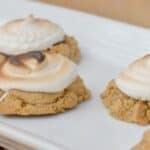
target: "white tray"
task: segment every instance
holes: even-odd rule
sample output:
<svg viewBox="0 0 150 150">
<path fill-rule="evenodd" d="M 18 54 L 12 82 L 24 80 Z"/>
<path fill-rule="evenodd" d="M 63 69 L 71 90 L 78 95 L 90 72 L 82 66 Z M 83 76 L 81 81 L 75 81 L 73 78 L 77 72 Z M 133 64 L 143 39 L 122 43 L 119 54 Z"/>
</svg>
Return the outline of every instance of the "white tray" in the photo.
<svg viewBox="0 0 150 150">
<path fill-rule="evenodd" d="M 109 116 L 108 112 L 99 98 L 99 94 L 104 90 L 107 82 L 111 79 L 132 60 L 139 56 L 141 56 L 150 51 L 150 32 L 149 30 L 117 22 L 99 17 L 94 16 L 57 7 L 21 0 L 0 0 L 0 21 L 12 19 L 18 17 L 23 17 L 29 14 L 33 13 L 34 15 L 44 17 L 52 20 L 63 26 L 63 27 L 67 33 L 75 36 L 79 41 L 82 52 L 82 59 L 79 65 L 79 70 L 87 85 L 91 90 L 93 95 L 90 101 L 84 102 L 75 109 L 59 115 L 40 117 L 0 117 L 0 143 L 9 148 L 22 150 L 31 147 L 35 149 L 46 150 L 101 150 L 129 150 L 140 138 L 143 132 L 148 127 L 142 127 L 132 124 L 126 123 L 116 120 Z"/>
</svg>

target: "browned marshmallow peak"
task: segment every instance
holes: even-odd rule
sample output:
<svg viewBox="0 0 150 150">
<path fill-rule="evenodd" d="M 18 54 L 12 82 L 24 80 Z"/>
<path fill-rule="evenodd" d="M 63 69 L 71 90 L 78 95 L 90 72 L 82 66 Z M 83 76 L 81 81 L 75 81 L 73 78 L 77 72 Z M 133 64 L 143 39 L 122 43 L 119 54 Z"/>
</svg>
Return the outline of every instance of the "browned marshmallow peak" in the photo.
<svg viewBox="0 0 150 150">
<path fill-rule="evenodd" d="M 115 80 L 116 83 L 118 88 L 124 93 L 136 99 L 145 100 L 150 101 L 150 55 L 147 55 L 143 57 L 138 59 L 129 65 L 125 70 L 121 72 L 117 78 Z"/>
<path fill-rule="evenodd" d="M 46 52 L 44 53 L 38 52 L 34 51 L 36 52 L 31 52 L 15 56 L 8 56 L 0 66 L 0 89 L 7 91 L 11 89 L 17 89 L 19 90 L 37 92 L 37 91 L 42 92 L 57 92 L 62 91 L 72 83 L 77 77 L 78 76 L 77 69 L 76 65 L 71 61 L 67 58 L 59 54 L 50 54 Z"/>
<path fill-rule="evenodd" d="M 53 45 L 64 40 L 65 33 L 64 32 L 62 28 L 54 23 L 48 20 L 40 18 L 36 18 L 31 15 L 27 17 L 27 18 L 15 20 L 12 21 L 7 23 L 0 27 L 0 51 L 6 54 L 9 54 L 16 55 L 32 51 L 37 51 L 35 50 L 41 51 L 51 47 Z"/>
<path fill-rule="evenodd" d="M 44 54 L 40 52 L 36 51 L 32 52 L 29 52 L 24 54 L 16 55 L 11 55 L 6 57 L 8 57 L 7 61 L 9 61 L 5 64 L 6 71 L 9 71 L 10 74 L 15 72 L 16 74 L 16 75 L 20 76 L 21 74 L 25 75 L 23 74 L 28 74 L 34 71 L 38 70 L 46 65 L 47 61 L 47 59 L 46 59 Z"/>
</svg>

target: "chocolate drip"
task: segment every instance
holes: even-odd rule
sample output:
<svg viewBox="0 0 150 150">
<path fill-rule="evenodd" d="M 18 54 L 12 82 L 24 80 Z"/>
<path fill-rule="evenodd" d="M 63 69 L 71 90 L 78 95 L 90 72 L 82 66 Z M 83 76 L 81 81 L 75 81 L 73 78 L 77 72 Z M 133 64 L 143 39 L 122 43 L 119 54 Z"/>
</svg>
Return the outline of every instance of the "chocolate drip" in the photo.
<svg viewBox="0 0 150 150">
<path fill-rule="evenodd" d="M 42 62 L 44 60 L 45 56 L 42 52 L 38 51 L 33 51 L 31 52 L 27 52 L 29 53 L 19 55 L 18 57 L 20 57 L 20 59 L 26 59 L 35 58 L 38 62 Z"/>
<path fill-rule="evenodd" d="M 11 64 L 18 66 L 24 66 L 24 65 L 21 61 L 17 56 L 9 56 L 8 58 Z"/>
<path fill-rule="evenodd" d="M 11 55 L 7 56 L 11 64 L 12 63 L 14 65 L 20 66 L 24 66 L 23 62 L 21 61 L 23 60 L 32 58 L 36 59 L 39 63 L 43 61 L 45 57 L 45 56 L 42 52 L 38 51 L 32 51 L 34 52 L 29 52 L 24 54 L 18 55 Z"/>
</svg>

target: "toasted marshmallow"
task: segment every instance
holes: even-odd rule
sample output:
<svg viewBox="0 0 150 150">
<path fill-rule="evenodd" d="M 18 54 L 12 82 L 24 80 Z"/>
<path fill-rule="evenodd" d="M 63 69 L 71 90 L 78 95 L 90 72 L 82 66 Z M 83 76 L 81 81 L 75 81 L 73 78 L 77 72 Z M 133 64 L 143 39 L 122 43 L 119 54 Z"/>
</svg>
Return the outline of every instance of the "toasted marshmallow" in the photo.
<svg viewBox="0 0 150 150">
<path fill-rule="evenodd" d="M 15 55 L 24 53 L 32 51 L 41 51 L 51 47 L 52 45 L 62 41 L 64 40 L 64 36 L 65 34 L 62 28 L 55 24 L 45 19 L 35 18 L 31 15 L 30 16 L 24 19 L 20 19 L 9 22 L 4 25 L 0 27 L 0 51 L 6 54 L 10 54 Z"/>
<path fill-rule="evenodd" d="M 147 55 L 143 57 L 130 64 L 124 71 L 119 74 L 119 75 L 115 80 L 115 82 L 117 86 L 122 92 L 131 97 L 137 99 L 150 101 L 150 55 Z"/>
<path fill-rule="evenodd" d="M 62 91 L 70 85 L 77 77 L 78 76 L 76 64 L 75 64 L 64 56 L 57 54 L 50 54 L 46 52 L 44 54 L 40 52 L 33 52 L 29 53 L 16 56 L 8 56 L 3 62 L 1 66 L 0 64 L 0 89 L 7 91 L 11 89 L 16 89 L 25 91 L 38 92 L 57 92 Z"/>
</svg>

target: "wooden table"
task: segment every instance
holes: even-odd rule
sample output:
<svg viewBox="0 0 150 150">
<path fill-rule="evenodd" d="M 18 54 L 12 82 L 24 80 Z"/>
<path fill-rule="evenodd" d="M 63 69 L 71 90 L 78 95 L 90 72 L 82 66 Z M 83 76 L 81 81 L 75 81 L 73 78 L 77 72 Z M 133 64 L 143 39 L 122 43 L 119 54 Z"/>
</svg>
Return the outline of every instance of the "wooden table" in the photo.
<svg viewBox="0 0 150 150">
<path fill-rule="evenodd" d="M 130 23 L 146 27 L 150 27 L 150 0 L 38 0 L 40 1 L 48 3 L 50 3 L 67 7 L 77 9 L 88 12 L 96 14 L 96 15 L 100 15 L 116 19 Z"/>
</svg>

